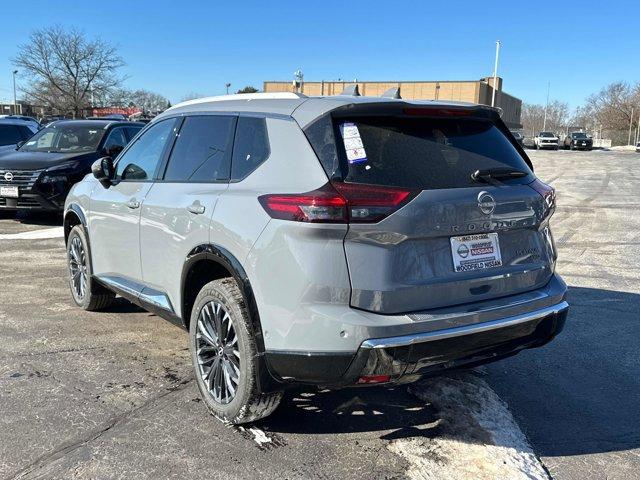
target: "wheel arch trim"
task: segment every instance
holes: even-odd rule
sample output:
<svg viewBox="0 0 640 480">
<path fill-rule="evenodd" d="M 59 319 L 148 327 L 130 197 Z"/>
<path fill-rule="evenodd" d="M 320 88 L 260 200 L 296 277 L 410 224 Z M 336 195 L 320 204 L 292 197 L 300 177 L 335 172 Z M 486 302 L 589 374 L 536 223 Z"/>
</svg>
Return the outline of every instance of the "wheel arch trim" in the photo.
<svg viewBox="0 0 640 480">
<path fill-rule="evenodd" d="M 184 326 L 186 327 L 189 320 L 185 318 L 184 306 L 185 304 L 185 288 L 187 277 L 193 266 L 203 260 L 213 261 L 227 270 L 237 282 L 243 295 L 251 320 L 252 327 L 257 349 L 259 354 L 263 354 L 265 349 L 262 326 L 253 290 L 247 274 L 244 268 L 240 262 L 233 254 L 223 247 L 211 243 L 207 244 L 201 244 L 193 248 L 186 257 L 181 276 L 180 291 L 181 312 Z"/>
<path fill-rule="evenodd" d="M 210 243 L 199 245 L 191 250 L 186 258 L 181 277 L 180 297 L 181 309 L 184 310 L 186 278 L 191 268 L 201 260 L 206 260 L 215 262 L 227 270 L 237 282 L 243 296 L 250 317 L 252 332 L 254 336 L 257 351 L 256 358 L 256 379 L 259 392 L 265 393 L 282 390 L 284 386 L 282 380 L 271 370 L 265 351 L 264 336 L 259 313 L 253 290 L 247 274 L 241 263 L 233 254 L 223 247 Z M 185 312 L 181 311 L 183 325 L 186 329 Z"/>
<path fill-rule="evenodd" d="M 67 243 L 68 237 L 71 230 L 71 227 L 68 220 L 71 216 L 71 215 L 75 215 L 86 230 L 87 230 L 87 222 L 86 217 L 81 207 L 77 204 L 74 203 L 69 205 L 65 212 L 64 217 L 63 223 L 65 244 Z"/>
</svg>

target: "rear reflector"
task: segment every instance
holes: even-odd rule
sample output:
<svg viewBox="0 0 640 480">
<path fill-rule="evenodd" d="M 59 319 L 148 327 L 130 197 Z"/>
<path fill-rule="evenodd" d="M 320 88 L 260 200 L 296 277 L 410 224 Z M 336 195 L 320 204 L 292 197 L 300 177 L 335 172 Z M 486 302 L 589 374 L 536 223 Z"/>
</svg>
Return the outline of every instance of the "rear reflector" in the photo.
<svg viewBox="0 0 640 480">
<path fill-rule="evenodd" d="M 414 197 L 416 192 L 400 188 L 338 182 L 333 182 L 313 191 L 300 194 L 271 194 L 260 196 L 259 201 L 267 213 L 273 218 L 293 221 L 317 223 L 376 223 L 397 210 Z"/>
<path fill-rule="evenodd" d="M 368 375 L 364 376 L 361 376 L 358 380 L 357 384 L 368 384 L 385 383 L 390 381 L 390 375 Z"/>
</svg>

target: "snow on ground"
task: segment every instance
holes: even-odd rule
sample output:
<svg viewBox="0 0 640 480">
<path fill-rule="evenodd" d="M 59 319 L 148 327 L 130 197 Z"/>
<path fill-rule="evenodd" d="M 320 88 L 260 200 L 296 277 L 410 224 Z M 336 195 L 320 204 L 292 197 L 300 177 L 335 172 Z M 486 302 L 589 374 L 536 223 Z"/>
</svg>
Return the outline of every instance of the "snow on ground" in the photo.
<svg viewBox="0 0 640 480">
<path fill-rule="evenodd" d="M 627 145 L 623 146 L 616 146 L 609 148 L 609 150 L 614 151 L 620 152 L 621 151 L 635 151 L 636 147 L 635 145 Z"/>
<path fill-rule="evenodd" d="M 0 240 L 26 240 L 41 239 L 60 238 L 64 237 L 63 227 L 55 227 L 52 228 L 28 231 L 19 233 L 5 234 L 0 234 Z"/>
<path fill-rule="evenodd" d="M 547 473 L 513 418 L 506 405 L 484 381 L 471 371 L 426 380 L 409 387 L 409 391 L 435 408 L 438 413 L 436 433 L 433 437 L 416 437 L 396 440 L 389 445 L 390 450 L 406 459 L 410 466 L 407 477 L 414 480 L 468 480 L 524 479 L 528 480 L 549 479 Z"/>
</svg>

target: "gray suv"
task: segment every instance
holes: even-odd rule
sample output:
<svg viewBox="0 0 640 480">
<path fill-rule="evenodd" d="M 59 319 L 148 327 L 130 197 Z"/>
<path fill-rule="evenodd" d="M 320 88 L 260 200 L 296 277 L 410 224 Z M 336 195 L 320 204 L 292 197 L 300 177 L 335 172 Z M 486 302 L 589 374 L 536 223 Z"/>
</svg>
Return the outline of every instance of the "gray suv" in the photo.
<svg viewBox="0 0 640 480">
<path fill-rule="evenodd" d="M 476 365 L 545 344 L 562 330 L 567 314 L 566 285 L 555 272 L 556 251 L 548 222 L 555 209 L 554 190 L 536 179 L 528 157 L 500 119 L 497 110 L 479 105 L 352 96 L 314 97 L 285 93 L 236 95 L 190 101 L 175 106 L 150 122 L 115 159 L 105 157 L 93 164 L 93 174 L 76 184 L 66 201 L 64 223 L 71 291 L 75 304 L 89 311 L 106 308 L 117 294 L 187 329 L 194 372 L 203 400 L 214 415 L 231 423 L 245 423 L 267 416 L 276 408 L 285 389 L 293 384 L 310 384 L 325 388 L 404 383 L 451 368 Z"/>
</svg>

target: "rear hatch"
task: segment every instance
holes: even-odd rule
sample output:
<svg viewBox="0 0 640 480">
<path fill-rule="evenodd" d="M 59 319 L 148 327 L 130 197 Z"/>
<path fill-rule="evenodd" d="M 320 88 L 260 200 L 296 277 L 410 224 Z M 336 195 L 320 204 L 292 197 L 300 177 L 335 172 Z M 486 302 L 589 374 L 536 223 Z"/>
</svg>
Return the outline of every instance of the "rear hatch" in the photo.
<svg viewBox="0 0 640 480">
<path fill-rule="evenodd" d="M 377 109 L 373 106 L 338 110 L 304 129 L 332 183 L 340 193 L 350 188 L 397 191 L 396 205 L 372 217 L 369 210 L 351 207 L 348 231 L 344 243 L 352 288 L 351 305 L 357 308 L 388 314 L 412 312 L 510 295 L 544 286 L 553 274 L 555 255 L 547 220 L 553 212 L 553 191 L 535 179 L 529 160 L 493 110 L 475 107 L 427 108 L 401 103 L 401 107 Z"/>
</svg>

